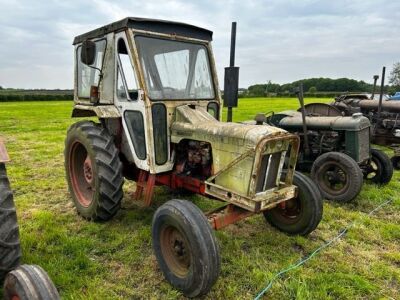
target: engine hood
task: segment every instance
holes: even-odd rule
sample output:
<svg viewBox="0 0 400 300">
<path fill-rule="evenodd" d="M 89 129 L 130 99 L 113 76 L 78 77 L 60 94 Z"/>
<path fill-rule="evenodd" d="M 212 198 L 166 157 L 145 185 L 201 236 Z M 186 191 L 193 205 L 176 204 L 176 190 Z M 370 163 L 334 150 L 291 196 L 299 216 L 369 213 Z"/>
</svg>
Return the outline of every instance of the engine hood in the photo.
<svg viewBox="0 0 400 300">
<path fill-rule="evenodd" d="M 306 120 L 307 128 L 313 130 L 335 130 L 354 131 L 358 131 L 370 127 L 370 123 L 367 117 L 355 114 L 352 116 L 306 116 Z M 302 116 L 300 112 L 292 111 L 286 111 L 276 114 L 269 119 L 274 124 L 289 131 L 298 130 L 302 130 L 303 123 Z"/>
<path fill-rule="evenodd" d="M 254 148 L 260 142 L 266 138 L 289 134 L 285 130 L 275 127 L 267 125 L 249 125 L 245 124 L 221 122 L 213 118 L 203 107 L 184 105 L 176 108 L 175 122 L 171 125 L 171 136 L 172 142 L 177 143 L 183 139 L 191 139 L 210 142 L 218 148 L 230 145 L 230 146 L 242 148 L 240 152 Z"/>
</svg>

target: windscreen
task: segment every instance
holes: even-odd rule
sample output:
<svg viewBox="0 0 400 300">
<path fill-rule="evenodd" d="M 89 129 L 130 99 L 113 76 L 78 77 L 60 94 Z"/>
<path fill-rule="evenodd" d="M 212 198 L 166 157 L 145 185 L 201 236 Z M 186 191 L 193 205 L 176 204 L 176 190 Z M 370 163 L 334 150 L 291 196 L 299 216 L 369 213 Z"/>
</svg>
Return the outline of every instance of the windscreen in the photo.
<svg viewBox="0 0 400 300">
<path fill-rule="evenodd" d="M 150 100 L 174 100 L 197 99 L 214 99 L 214 91 L 210 69 L 209 59 L 206 46 L 199 44 L 140 36 L 136 36 L 135 40 L 137 45 Z"/>
</svg>

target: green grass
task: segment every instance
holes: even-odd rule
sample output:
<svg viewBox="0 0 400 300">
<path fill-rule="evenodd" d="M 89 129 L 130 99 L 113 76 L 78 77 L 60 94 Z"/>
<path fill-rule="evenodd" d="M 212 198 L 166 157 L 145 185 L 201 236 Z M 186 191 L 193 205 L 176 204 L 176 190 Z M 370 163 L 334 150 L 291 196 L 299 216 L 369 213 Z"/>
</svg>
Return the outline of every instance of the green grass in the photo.
<svg viewBox="0 0 400 300">
<path fill-rule="evenodd" d="M 72 102 L 16 102 L 12 103 L 0 103 L 0 134 L 5 138 L 12 162 L 8 164 L 8 172 L 14 192 L 20 224 L 24 263 L 39 264 L 47 270 L 64 299 L 120 299 L 124 298 L 169 299 L 183 299 L 182 295 L 167 283 L 160 272 L 151 248 L 151 218 L 158 206 L 171 197 L 165 188 L 157 188 L 153 205 L 145 209 L 135 206 L 132 200 L 133 183 L 126 182 L 124 187 L 126 191 L 122 209 L 112 221 L 105 223 L 90 223 L 77 216 L 67 189 L 63 164 L 63 152 L 66 129 L 77 120 L 70 119 Z M 261 216 L 252 217 L 216 233 L 221 247 L 222 265 L 220 278 L 206 299 L 251 299 L 269 280 L 276 272 L 295 262 L 337 234 L 339 230 L 354 220 L 358 221 L 357 225 L 341 240 L 311 260 L 304 266 L 291 272 L 276 282 L 266 297 L 270 299 L 400 299 L 400 172 L 396 172 L 391 183 L 385 187 L 365 184 L 362 192 L 353 203 L 342 205 L 325 202 L 323 219 L 318 228 L 308 237 L 290 237 L 271 228 Z M 273 110 L 296 109 L 298 105 L 295 99 L 260 99 L 240 99 L 240 107 L 234 110 L 234 119 L 238 121 L 253 118 L 255 113 Z M 390 197 L 395 201 L 371 217 L 365 214 Z M 203 209 L 211 207 L 210 201 L 194 195 L 191 199 Z"/>
</svg>

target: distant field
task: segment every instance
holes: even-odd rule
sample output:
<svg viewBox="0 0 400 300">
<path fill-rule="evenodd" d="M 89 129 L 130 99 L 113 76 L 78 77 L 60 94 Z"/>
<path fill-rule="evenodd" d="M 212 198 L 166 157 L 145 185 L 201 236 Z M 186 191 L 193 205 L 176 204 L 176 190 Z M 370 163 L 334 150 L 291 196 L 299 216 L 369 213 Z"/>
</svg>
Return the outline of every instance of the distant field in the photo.
<svg viewBox="0 0 400 300">
<path fill-rule="evenodd" d="M 151 221 L 154 210 L 171 197 L 166 189 L 158 187 L 153 205 L 145 209 L 137 207 L 132 201 L 133 183 L 126 182 L 123 208 L 114 219 L 107 223 L 91 223 L 80 218 L 72 205 L 66 184 L 63 163 L 64 140 L 67 128 L 75 121 L 70 118 L 73 102 L 56 101 L 52 102 L 26 102 L 0 103 L 0 135 L 6 139 L 12 162 L 8 164 L 8 170 L 18 210 L 25 263 L 40 264 L 48 271 L 64 299 L 183 299 L 182 295 L 165 281 L 157 265 L 151 246 Z M 276 272 L 297 261 L 337 234 L 344 226 L 357 219 L 357 225 L 341 240 L 309 261 L 306 265 L 291 272 L 283 278 L 277 281 L 267 295 L 265 299 L 400 299 L 400 172 L 396 172 L 391 183 L 383 188 L 365 184 L 362 192 L 353 203 L 342 205 L 326 202 L 324 206 L 324 216 L 319 228 L 308 237 L 290 237 L 271 228 L 261 216 L 255 216 L 216 233 L 221 247 L 222 267 L 220 278 L 206 299 L 252 299 L 266 284 Z M 255 113 L 299 108 L 297 99 L 267 98 L 240 99 L 240 107 L 234 110 L 234 121 L 252 119 Z M 367 216 L 367 212 L 390 197 L 395 201 L 372 216 Z M 198 196 L 188 197 L 206 211 L 213 206 L 212 202 Z M 308 99 L 307 102 L 315 101 L 329 101 L 329 99 Z"/>
<path fill-rule="evenodd" d="M 297 98 L 241 98 L 237 108 L 233 108 L 233 121 L 240 121 L 253 119 L 256 113 L 260 113 L 277 112 L 284 110 L 291 109 L 297 110 L 300 106 L 299 102 Z M 326 98 L 306 98 L 304 103 L 313 103 L 317 102 L 322 103 L 328 103 L 332 102 L 332 99 Z M 223 120 L 226 121 L 226 109 L 224 112 Z"/>
</svg>

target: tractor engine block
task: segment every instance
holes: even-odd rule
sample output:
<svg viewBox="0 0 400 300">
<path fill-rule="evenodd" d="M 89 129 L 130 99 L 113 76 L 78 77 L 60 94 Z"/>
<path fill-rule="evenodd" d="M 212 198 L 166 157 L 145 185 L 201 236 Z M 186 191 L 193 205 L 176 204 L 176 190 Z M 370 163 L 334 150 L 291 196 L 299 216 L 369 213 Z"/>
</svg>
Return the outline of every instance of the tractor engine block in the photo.
<svg viewBox="0 0 400 300">
<path fill-rule="evenodd" d="M 176 162 L 175 169 L 178 174 L 204 179 L 211 176 L 212 157 L 211 152 L 211 145 L 206 142 L 202 142 L 191 140 L 186 140 L 178 144 L 176 148 Z"/>
<path fill-rule="evenodd" d="M 320 131 L 308 130 L 308 137 L 310 148 L 311 153 L 318 155 L 322 153 L 328 152 L 335 151 L 340 147 L 340 142 L 341 138 L 339 133 L 335 131 Z M 304 134 L 299 132 L 298 134 L 301 136 L 301 142 L 304 143 Z M 303 145 L 301 149 L 304 149 Z"/>
</svg>

